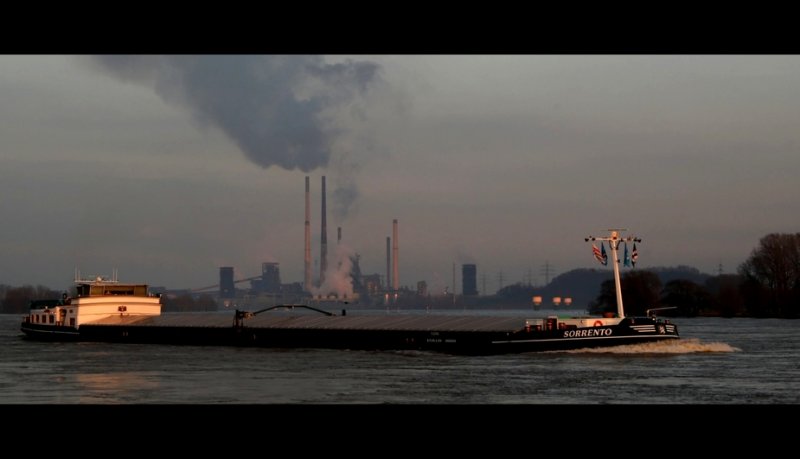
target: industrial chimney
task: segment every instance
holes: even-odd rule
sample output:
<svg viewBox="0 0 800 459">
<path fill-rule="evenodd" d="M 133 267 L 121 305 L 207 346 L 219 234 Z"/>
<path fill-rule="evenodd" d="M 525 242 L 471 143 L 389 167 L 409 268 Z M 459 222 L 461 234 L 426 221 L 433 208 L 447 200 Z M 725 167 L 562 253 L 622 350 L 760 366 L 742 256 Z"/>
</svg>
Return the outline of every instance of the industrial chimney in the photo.
<svg viewBox="0 0 800 459">
<path fill-rule="evenodd" d="M 310 208 L 310 177 L 306 175 L 305 180 L 305 243 L 304 250 L 305 250 L 304 257 L 304 287 L 306 291 L 310 291 L 312 284 L 311 246 Z"/>
<path fill-rule="evenodd" d="M 326 212 L 326 177 L 322 175 L 321 184 L 322 188 L 321 193 L 321 235 L 320 272 L 320 285 L 324 284 L 325 277 L 325 273 L 327 269 L 327 235 Z"/>
<path fill-rule="evenodd" d="M 397 219 L 393 219 L 393 239 L 392 243 L 393 247 L 392 260 L 392 287 L 394 291 L 398 290 L 399 286 L 398 259 L 398 223 Z"/>
<path fill-rule="evenodd" d="M 392 290 L 391 263 L 391 247 L 390 242 L 391 238 L 387 235 L 386 242 L 386 287 L 387 291 Z"/>
</svg>

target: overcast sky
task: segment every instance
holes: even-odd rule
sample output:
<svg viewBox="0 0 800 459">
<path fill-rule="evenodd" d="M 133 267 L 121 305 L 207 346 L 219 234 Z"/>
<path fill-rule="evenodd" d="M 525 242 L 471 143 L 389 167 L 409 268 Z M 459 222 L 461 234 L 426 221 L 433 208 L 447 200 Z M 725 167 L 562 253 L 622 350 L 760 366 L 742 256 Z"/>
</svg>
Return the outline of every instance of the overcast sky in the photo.
<svg viewBox="0 0 800 459">
<path fill-rule="evenodd" d="M 579 267 L 600 268 L 583 237 L 619 226 L 642 238 L 637 267 L 689 265 L 708 273 L 734 272 L 768 232 L 800 232 L 800 56 L 440 56 L 364 56 L 202 56 L 178 57 L 0 56 L 0 285 L 40 284 L 61 290 L 70 286 L 76 266 L 85 275 L 108 275 L 117 268 L 121 280 L 175 288 L 194 288 L 217 283 L 219 266 L 234 266 L 237 278 L 258 275 L 263 261 L 279 262 L 283 282 L 303 281 L 304 176 L 311 176 L 313 258 L 319 258 L 320 176 L 327 175 L 329 246 L 335 246 L 337 225 L 343 228 L 343 244 L 360 255 L 362 272 L 385 274 L 386 239 L 399 219 L 399 283 L 413 287 L 422 279 L 436 292 L 452 283 L 452 266 L 465 263 L 477 263 L 479 289 L 496 290 L 500 271 L 506 284 L 527 280 L 529 269 L 534 284 L 544 283 L 543 266 L 548 261 L 557 274 Z"/>
</svg>

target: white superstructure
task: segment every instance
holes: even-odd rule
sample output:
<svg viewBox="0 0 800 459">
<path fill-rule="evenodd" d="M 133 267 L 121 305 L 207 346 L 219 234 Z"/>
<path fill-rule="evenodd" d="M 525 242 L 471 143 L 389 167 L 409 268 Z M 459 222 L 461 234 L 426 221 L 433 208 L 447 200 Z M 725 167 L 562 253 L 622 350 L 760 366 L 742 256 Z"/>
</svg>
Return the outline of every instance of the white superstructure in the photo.
<svg viewBox="0 0 800 459">
<path fill-rule="evenodd" d="M 81 279 L 76 276 L 76 294 L 73 298 L 66 295 L 60 300 L 33 301 L 26 322 L 32 324 L 51 325 L 55 327 L 68 327 L 77 329 L 81 324 L 89 323 L 117 315 L 121 317 L 134 316 L 157 316 L 161 314 L 161 297 L 149 293 L 147 284 L 121 283 L 115 277 L 111 279 L 104 278 L 99 276 L 93 279 Z"/>
</svg>

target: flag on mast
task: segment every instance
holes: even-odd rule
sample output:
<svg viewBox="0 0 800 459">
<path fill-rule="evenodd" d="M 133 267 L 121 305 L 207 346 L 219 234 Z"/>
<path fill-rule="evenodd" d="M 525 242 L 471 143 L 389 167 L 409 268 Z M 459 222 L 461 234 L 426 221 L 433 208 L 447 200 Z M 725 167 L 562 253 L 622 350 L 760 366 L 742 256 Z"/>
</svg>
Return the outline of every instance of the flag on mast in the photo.
<svg viewBox="0 0 800 459">
<path fill-rule="evenodd" d="M 634 242 L 632 251 L 631 260 L 632 266 L 635 267 L 635 265 L 638 260 L 638 252 L 636 247 L 636 243 Z"/>
<path fill-rule="evenodd" d="M 606 251 L 604 247 L 604 243 L 602 241 L 601 244 L 601 252 L 602 260 L 601 262 L 604 266 L 607 265 L 607 256 Z"/>
<path fill-rule="evenodd" d="M 603 260 L 603 255 L 598 247 L 593 242 L 592 247 L 594 256 L 597 260 L 599 262 L 604 265 Z"/>
<path fill-rule="evenodd" d="M 623 265 L 627 267 L 631 267 L 631 259 L 628 252 L 627 242 L 624 242 L 624 258 Z"/>
</svg>

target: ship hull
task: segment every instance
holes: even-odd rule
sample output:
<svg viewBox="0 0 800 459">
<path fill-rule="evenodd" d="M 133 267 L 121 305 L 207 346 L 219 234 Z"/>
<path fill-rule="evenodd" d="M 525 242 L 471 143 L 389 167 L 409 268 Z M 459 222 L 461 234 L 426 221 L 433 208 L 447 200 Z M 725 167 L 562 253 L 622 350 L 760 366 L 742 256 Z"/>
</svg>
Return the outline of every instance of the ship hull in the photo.
<svg viewBox="0 0 800 459">
<path fill-rule="evenodd" d="M 46 325 L 24 323 L 21 330 L 31 339 L 139 343 L 238 346 L 277 348 L 319 348 L 365 350 L 411 350 L 434 351 L 456 354 L 498 354 L 565 350 L 614 346 L 676 339 L 680 338 L 676 326 L 653 321 L 652 325 L 632 326 L 628 324 L 538 331 L 506 319 L 468 318 L 449 317 L 439 320 L 432 318 L 375 318 L 370 323 L 366 317 L 281 318 L 261 320 L 251 324 L 231 324 L 229 318 L 218 316 L 202 320 L 196 316 L 188 316 L 182 321 L 179 317 L 142 319 L 134 321 L 115 320 L 82 325 L 79 330 L 62 327 L 58 330 L 48 330 Z"/>
<path fill-rule="evenodd" d="M 28 323 L 23 323 L 20 330 L 25 333 L 27 337 L 43 341 L 80 341 L 81 339 L 80 333 L 76 328 L 65 326 Z"/>
</svg>

